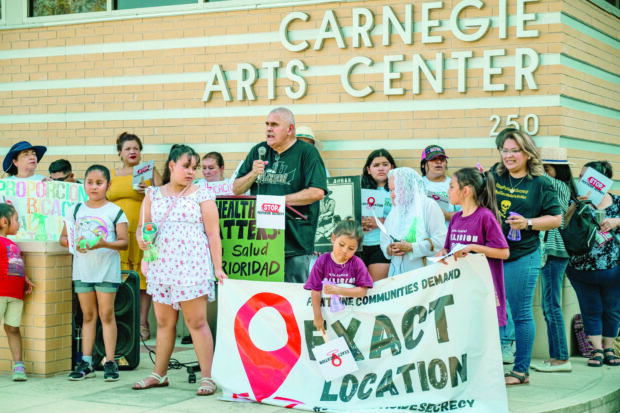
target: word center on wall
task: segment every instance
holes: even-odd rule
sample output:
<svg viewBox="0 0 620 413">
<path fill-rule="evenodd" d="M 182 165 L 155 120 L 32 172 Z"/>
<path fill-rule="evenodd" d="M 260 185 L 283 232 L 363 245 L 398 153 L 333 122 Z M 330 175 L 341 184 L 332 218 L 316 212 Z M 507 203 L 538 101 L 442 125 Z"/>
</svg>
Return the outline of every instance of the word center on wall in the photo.
<svg viewBox="0 0 620 413">
<path fill-rule="evenodd" d="M 467 79 L 473 76 L 468 69 L 469 59 L 481 57 L 472 50 L 459 50 L 451 53 L 435 52 L 434 59 L 429 58 L 437 46 L 447 42 L 440 29 L 440 20 L 432 18 L 432 13 L 443 10 L 443 2 L 428 2 L 421 5 L 421 20 L 413 23 L 414 4 L 404 4 L 404 19 L 400 18 L 390 5 L 382 6 L 382 25 L 376 24 L 373 10 L 366 8 L 350 8 L 351 27 L 340 26 L 335 10 L 326 10 L 319 29 L 306 27 L 305 23 L 313 24 L 309 14 L 299 11 L 289 13 L 281 21 L 279 35 L 280 44 L 292 54 L 312 50 L 320 53 L 326 41 L 331 39 L 336 42 L 338 48 L 353 55 L 345 64 L 326 73 L 340 77 L 342 90 L 352 97 L 363 98 L 375 92 L 371 85 L 356 89 L 352 83 L 352 76 L 381 72 L 383 79 L 385 96 L 406 94 L 405 87 L 392 86 L 407 72 L 412 75 L 411 94 L 421 94 L 420 84 L 422 75 L 438 95 L 444 92 L 444 71 L 448 68 L 457 70 L 459 93 L 467 93 Z M 224 70 L 221 64 L 212 65 L 202 99 L 205 103 L 211 101 L 213 92 L 219 92 L 223 100 L 228 102 L 233 100 L 229 80 L 236 80 L 237 87 L 235 97 L 236 101 L 257 100 L 255 85 L 259 78 L 267 79 L 267 96 L 270 101 L 276 99 L 278 71 L 284 68 L 284 78 L 295 86 L 285 86 L 285 94 L 292 100 L 302 99 L 308 92 L 307 73 L 314 69 L 300 59 L 266 61 L 259 64 L 240 61 L 235 69 Z M 498 26 L 497 39 L 508 42 L 514 39 L 509 38 L 507 29 L 509 16 L 506 1 L 500 1 L 499 12 L 496 16 L 489 15 L 489 10 L 481 11 L 485 3 L 478 0 L 466 0 L 458 3 L 452 9 L 446 30 L 450 31 L 455 38 L 466 44 L 480 41 L 489 35 L 489 29 L 493 23 Z M 510 56 L 509 66 L 514 67 L 514 90 L 521 91 L 526 86 L 532 90 L 538 89 L 534 74 L 541 60 L 535 49 L 518 47 L 509 52 L 506 48 L 482 50 L 482 88 L 485 92 L 504 91 L 508 85 L 494 82 L 492 77 L 503 73 L 502 66 L 496 64 L 497 57 Z M 527 29 L 527 23 L 537 23 L 536 13 L 525 13 L 525 2 L 518 2 L 517 11 L 515 15 L 516 39 L 540 37 L 537 29 Z M 384 55 L 382 64 L 369 57 L 360 55 L 364 49 L 377 49 L 372 39 L 381 36 L 383 49 L 389 50 L 394 36 L 400 43 L 401 51 L 411 53 L 389 54 Z M 479 11 L 482 17 L 462 19 L 460 14 L 470 7 Z M 311 31 L 314 35 L 314 46 L 307 40 L 293 42 L 292 38 L 301 39 Z M 421 32 L 421 47 L 414 43 L 414 26 Z M 350 44 L 342 33 L 351 38 Z"/>
</svg>

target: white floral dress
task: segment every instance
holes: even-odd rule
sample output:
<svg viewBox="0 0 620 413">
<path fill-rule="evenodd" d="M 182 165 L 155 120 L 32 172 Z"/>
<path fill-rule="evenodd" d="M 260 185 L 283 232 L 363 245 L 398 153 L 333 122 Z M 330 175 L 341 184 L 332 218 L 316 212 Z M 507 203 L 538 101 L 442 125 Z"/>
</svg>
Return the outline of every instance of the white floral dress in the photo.
<svg viewBox="0 0 620 413">
<path fill-rule="evenodd" d="M 200 185 L 198 190 L 186 196 L 180 198 L 170 212 L 165 222 L 160 225 L 161 221 L 176 197 L 162 196 L 160 188 L 155 188 L 149 192 L 151 203 L 151 220 L 159 225 L 158 233 L 155 243 L 157 250 L 157 259 L 149 264 L 147 283 L 147 291 L 156 302 L 172 305 L 176 309 L 180 309 L 178 302 L 187 301 L 207 294 L 209 301 L 213 301 L 215 297 L 214 285 L 215 279 L 208 241 L 204 228 L 200 204 L 203 202 L 216 199 L 213 193 Z"/>
</svg>

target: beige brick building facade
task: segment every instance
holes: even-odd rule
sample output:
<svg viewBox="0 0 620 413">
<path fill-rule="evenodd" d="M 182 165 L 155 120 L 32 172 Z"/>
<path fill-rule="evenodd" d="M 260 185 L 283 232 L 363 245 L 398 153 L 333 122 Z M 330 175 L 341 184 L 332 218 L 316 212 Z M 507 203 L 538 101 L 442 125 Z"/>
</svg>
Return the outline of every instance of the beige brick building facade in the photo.
<svg viewBox="0 0 620 413">
<path fill-rule="evenodd" d="M 619 14 L 584 0 L 522 0 L 456 1 L 267 2 L 261 7 L 223 2 L 194 6 L 190 9 L 177 6 L 141 10 L 145 15 L 126 15 L 120 11 L 97 14 L 11 19 L 11 5 L 5 7 L 0 33 L 0 149 L 4 151 L 21 138 L 50 147 L 40 172 L 54 159 L 67 157 L 79 175 L 93 162 L 116 165 L 115 137 L 126 129 L 139 135 L 145 143 L 145 158 L 154 158 L 161 164 L 171 144 L 184 141 L 203 153 L 216 149 L 224 154 L 229 173 L 252 145 L 263 138 L 264 117 L 273 106 L 288 106 L 296 113 L 298 125 L 309 125 L 324 144 L 323 156 L 332 176 L 360 173 L 366 155 L 380 146 L 393 152 L 399 165 L 417 166 L 421 149 L 432 142 L 444 146 L 451 156 L 451 168 L 477 163 L 489 166 L 498 159 L 491 136 L 513 121 L 533 134 L 539 146 L 566 146 L 577 168 L 587 160 L 608 159 L 620 172 L 620 23 Z M 250 86 L 238 91 L 240 76 L 257 78 Z M 369 87 L 373 92 L 361 98 L 348 93 L 345 82 L 355 94 Z M 305 84 L 304 96 L 297 96 L 301 81 Z M 620 189 L 617 177 L 614 190 Z"/>
<path fill-rule="evenodd" d="M 488 168 L 500 158 L 494 147 L 494 135 L 506 126 L 517 126 L 531 133 L 539 146 L 566 146 L 576 175 L 585 161 L 607 159 L 616 171 L 613 191 L 620 191 L 620 11 L 602 0 L 524 0 L 366 1 L 242 0 L 117 11 L 106 11 L 76 15 L 28 17 L 27 0 L 0 0 L 0 153 L 5 154 L 12 144 L 23 139 L 49 148 L 37 172 L 45 174 L 50 162 L 61 157 L 70 160 L 79 178 L 93 162 L 117 167 L 116 136 L 128 130 L 143 138 L 145 159 L 155 159 L 160 170 L 172 143 L 188 143 L 203 154 L 212 150 L 224 153 L 228 176 L 254 143 L 264 139 L 264 120 L 271 107 L 288 106 L 296 115 L 297 125 L 310 126 L 323 144 L 322 154 L 332 176 L 360 174 L 368 152 L 383 147 L 392 152 L 399 166 L 418 166 L 420 150 L 433 142 L 446 148 L 452 170 L 479 162 Z M 27 265 L 44 268 L 35 278 L 61 292 L 36 293 L 28 299 L 23 331 L 28 371 L 43 375 L 68 369 L 70 333 L 67 323 L 70 290 L 68 258 L 36 252 L 26 258 Z M 0 370 L 8 370 L 10 357 L 7 347 L 0 347 Z"/>
</svg>

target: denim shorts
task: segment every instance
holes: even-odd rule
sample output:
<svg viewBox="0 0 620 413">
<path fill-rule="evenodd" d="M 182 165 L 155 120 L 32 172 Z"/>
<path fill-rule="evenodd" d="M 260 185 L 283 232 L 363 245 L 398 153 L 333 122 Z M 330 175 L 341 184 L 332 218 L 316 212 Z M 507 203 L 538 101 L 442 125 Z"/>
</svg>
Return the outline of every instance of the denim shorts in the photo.
<svg viewBox="0 0 620 413">
<path fill-rule="evenodd" d="M 77 293 L 87 293 L 96 291 L 106 293 L 116 293 L 119 287 L 120 283 L 104 282 L 93 283 L 89 282 L 83 282 L 79 280 L 74 280 L 74 291 Z"/>
</svg>

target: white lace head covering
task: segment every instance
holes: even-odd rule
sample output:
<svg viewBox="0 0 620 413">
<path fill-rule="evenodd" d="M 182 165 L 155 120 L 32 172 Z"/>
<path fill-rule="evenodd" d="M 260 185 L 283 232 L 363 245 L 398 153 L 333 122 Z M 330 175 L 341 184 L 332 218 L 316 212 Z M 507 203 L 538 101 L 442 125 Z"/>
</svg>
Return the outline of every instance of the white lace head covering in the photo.
<svg viewBox="0 0 620 413">
<path fill-rule="evenodd" d="M 391 170 L 388 175 L 389 180 L 393 180 L 395 196 L 392 209 L 386 220 L 385 225 L 389 233 L 398 240 L 404 239 L 409 232 L 415 219 L 417 223 L 417 231 L 419 235 L 425 237 L 426 235 L 424 230 L 426 218 L 424 215 L 426 198 L 426 192 L 425 185 L 420 174 L 411 168 L 406 167 L 402 167 Z"/>
</svg>

